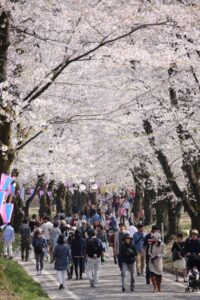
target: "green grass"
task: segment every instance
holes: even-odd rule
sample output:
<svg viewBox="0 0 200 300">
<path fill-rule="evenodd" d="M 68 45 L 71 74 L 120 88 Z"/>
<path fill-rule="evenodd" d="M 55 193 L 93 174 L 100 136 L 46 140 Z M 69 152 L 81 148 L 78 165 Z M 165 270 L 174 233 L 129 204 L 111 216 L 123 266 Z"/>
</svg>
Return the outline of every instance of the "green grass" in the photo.
<svg viewBox="0 0 200 300">
<path fill-rule="evenodd" d="M 16 262 L 11 260 L 5 259 L 0 259 L 0 276 L 1 288 L 0 286 L 1 297 L 0 299 L 11 300 L 30 300 L 28 299 L 35 300 L 45 300 L 49 299 L 46 293 L 44 292 L 39 284 L 34 282 L 32 278 L 29 276 L 27 274 L 20 265 Z M 1 296 L 5 294 L 5 297 Z"/>
</svg>

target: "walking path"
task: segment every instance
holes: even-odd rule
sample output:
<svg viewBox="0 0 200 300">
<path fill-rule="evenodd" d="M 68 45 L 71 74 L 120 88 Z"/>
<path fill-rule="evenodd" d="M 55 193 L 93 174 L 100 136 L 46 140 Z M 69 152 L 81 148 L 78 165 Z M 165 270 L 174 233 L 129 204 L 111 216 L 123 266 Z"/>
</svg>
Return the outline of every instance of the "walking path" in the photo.
<svg viewBox="0 0 200 300">
<path fill-rule="evenodd" d="M 142 300 L 149 300 L 160 299 L 164 300 L 177 299 L 183 300 L 190 299 L 199 299 L 200 295 L 199 293 L 185 294 L 185 284 L 174 282 L 174 276 L 166 273 L 164 274 L 163 285 L 163 293 L 151 293 L 152 287 L 145 284 L 145 277 L 136 277 L 135 292 L 129 292 L 129 288 L 128 284 L 124 295 L 121 290 L 121 280 L 118 268 L 117 266 L 113 264 L 113 260 L 111 257 L 107 259 L 106 263 L 102 265 L 101 274 L 99 285 L 97 288 L 90 288 L 89 283 L 84 273 L 84 278 L 82 281 L 70 280 L 71 281 L 66 280 L 66 286 L 65 290 L 58 290 L 58 285 L 56 273 L 54 269 L 54 265 L 49 263 L 50 262 L 45 263 L 44 269 L 42 275 L 36 275 L 35 262 L 32 252 L 29 262 L 22 262 L 20 258 L 20 253 L 16 254 L 16 259 L 19 263 L 36 282 L 40 283 L 42 287 L 47 293 L 50 299 L 55 300 L 116 300 L 136 298 Z"/>
</svg>

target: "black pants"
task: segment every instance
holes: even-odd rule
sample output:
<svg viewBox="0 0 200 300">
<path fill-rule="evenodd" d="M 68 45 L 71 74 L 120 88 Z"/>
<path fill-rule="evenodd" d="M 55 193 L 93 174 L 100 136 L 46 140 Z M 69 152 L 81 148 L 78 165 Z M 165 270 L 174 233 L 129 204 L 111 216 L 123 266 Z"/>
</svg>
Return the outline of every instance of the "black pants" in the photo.
<svg viewBox="0 0 200 300">
<path fill-rule="evenodd" d="M 85 271 L 85 257 L 73 257 L 73 261 L 75 270 L 76 279 L 81 278 L 82 278 L 83 271 L 84 273 Z"/>
<path fill-rule="evenodd" d="M 149 256 L 146 256 L 146 283 L 149 284 L 150 284 L 150 279 L 151 275 L 149 267 L 149 263 L 150 259 Z"/>
<path fill-rule="evenodd" d="M 37 271 L 41 271 L 43 270 L 44 260 L 44 253 L 35 253 L 36 263 L 36 269 Z"/>
<path fill-rule="evenodd" d="M 25 257 L 26 260 L 28 260 L 29 256 L 30 240 L 28 239 L 24 240 L 21 240 L 21 256 L 23 261 Z M 25 256 L 24 254 L 25 252 Z"/>
</svg>

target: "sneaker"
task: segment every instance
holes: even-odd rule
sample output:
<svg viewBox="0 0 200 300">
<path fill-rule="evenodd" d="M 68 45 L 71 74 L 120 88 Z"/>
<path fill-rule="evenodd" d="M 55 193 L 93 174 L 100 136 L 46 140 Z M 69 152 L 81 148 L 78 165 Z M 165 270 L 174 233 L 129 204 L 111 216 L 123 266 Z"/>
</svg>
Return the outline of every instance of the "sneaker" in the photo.
<svg viewBox="0 0 200 300">
<path fill-rule="evenodd" d="M 8 258 L 12 260 L 14 258 L 11 256 Z"/>
<path fill-rule="evenodd" d="M 122 291 L 124 294 L 125 290 L 125 287 L 122 287 Z"/>
<path fill-rule="evenodd" d="M 4 255 L 4 258 L 7 258 L 7 255 Z"/>
<path fill-rule="evenodd" d="M 138 270 L 137 275 L 138 276 L 140 276 L 140 272 Z"/>
<path fill-rule="evenodd" d="M 134 290 L 135 290 L 133 285 L 131 288 L 132 293 Z"/>
<path fill-rule="evenodd" d="M 62 290 L 64 287 L 62 283 L 59 287 L 59 290 Z"/>
</svg>

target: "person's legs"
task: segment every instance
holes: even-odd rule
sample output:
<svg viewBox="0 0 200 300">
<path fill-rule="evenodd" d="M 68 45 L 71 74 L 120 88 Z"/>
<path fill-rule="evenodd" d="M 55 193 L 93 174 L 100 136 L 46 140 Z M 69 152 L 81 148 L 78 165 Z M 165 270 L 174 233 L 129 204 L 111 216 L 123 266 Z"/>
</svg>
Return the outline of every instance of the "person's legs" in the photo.
<svg viewBox="0 0 200 300">
<path fill-rule="evenodd" d="M 125 292 L 126 282 L 126 278 L 128 269 L 128 265 L 126 263 L 122 263 L 122 271 L 121 275 L 122 279 L 122 291 Z"/>
<path fill-rule="evenodd" d="M 153 292 L 156 292 L 157 290 L 157 282 L 156 277 L 153 273 L 151 276 L 151 280 L 153 285 Z"/>
<path fill-rule="evenodd" d="M 8 242 L 4 241 L 4 256 L 7 257 L 8 255 Z"/>
<path fill-rule="evenodd" d="M 97 258 L 96 260 L 95 258 L 94 267 L 94 278 L 93 276 L 94 282 L 94 286 L 97 286 L 99 278 L 100 269 L 101 263 L 101 258 Z"/>
<path fill-rule="evenodd" d="M 12 245 L 12 241 L 9 241 L 8 244 L 8 254 L 11 259 L 13 256 Z"/>
<path fill-rule="evenodd" d="M 78 278 L 82 279 L 82 274 L 84 273 L 85 267 L 85 258 L 84 257 L 80 257 L 79 260 L 79 268 L 80 272 L 79 276 L 81 276 Z"/>
<path fill-rule="evenodd" d="M 134 272 L 135 268 L 134 263 L 130 265 L 129 266 L 130 274 L 131 278 L 130 283 L 130 290 L 133 291 L 134 291 L 134 285 L 135 281 L 134 276 Z"/>
<path fill-rule="evenodd" d="M 21 240 L 21 257 L 22 261 L 23 261 L 25 257 L 24 258 L 25 245 L 23 240 Z"/>
<path fill-rule="evenodd" d="M 28 239 L 25 243 L 25 260 L 28 261 L 29 255 L 29 251 L 30 243 Z"/>
<path fill-rule="evenodd" d="M 122 269 L 122 258 L 119 254 L 117 257 L 118 265 L 120 269 L 121 272 Z"/>
<path fill-rule="evenodd" d="M 40 254 L 40 272 L 42 272 L 44 263 L 44 254 L 42 254 L 44 253 Z"/>
<path fill-rule="evenodd" d="M 137 273 L 138 277 L 140 275 L 141 265 L 140 259 L 141 257 L 141 253 L 139 252 L 137 252 L 136 261 L 136 265 Z"/>
<path fill-rule="evenodd" d="M 141 253 L 140 254 L 141 269 L 141 275 L 144 275 L 144 271 L 145 261 L 144 255 Z"/>
<path fill-rule="evenodd" d="M 63 271 L 57 271 L 57 273 L 59 284 L 59 288 L 60 290 L 64 288 L 64 284 L 65 274 L 64 275 L 65 271 L 61 270 Z"/>
<path fill-rule="evenodd" d="M 40 254 L 36 253 L 35 254 L 36 264 L 36 269 L 38 273 L 40 269 Z"/>
<path fill-rule="evenodd" d="M 158 292 L 161 292 L 161 288 L 162 276 L 158 275 L 157 277 L 156 275 L 156 279 Z"/>
<path fill-rule="evenodd" d="M 94 280 L 93 276 L 94 270 L 94 259 L 88 257 L 87 260 L 86 269 L 86 273 L 89 280 L 91 286 L 93 286 L 94 282 L 93 280 Z"/>
<path fill-rule="evenodd" d="M 150 284 L 150 276 L 149 261 L 149 257 L 146 257 L 146 284 Z"/>
<path fill-rule="evenodd" d="M 176 281 L 177 283 L 178 281 L 178 269 L 175 269 Z"/>
<path fill-rule="evenodd" d="M 79 258 L 75 257 L 73 257 L 73 261 L 75 270 L 76 279 L 77 281 L 79 277 L 78 274 L 78 270 L 79 262 Z"/>
</svg>

